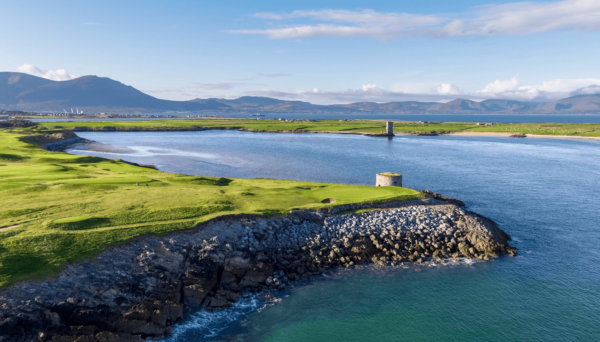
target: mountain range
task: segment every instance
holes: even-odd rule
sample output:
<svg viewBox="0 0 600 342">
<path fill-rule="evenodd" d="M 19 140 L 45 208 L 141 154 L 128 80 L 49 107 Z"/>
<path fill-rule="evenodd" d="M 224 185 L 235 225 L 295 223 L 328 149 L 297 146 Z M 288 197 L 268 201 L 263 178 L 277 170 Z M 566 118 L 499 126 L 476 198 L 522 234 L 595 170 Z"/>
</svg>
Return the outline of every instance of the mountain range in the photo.
<svg viewBox="0 0 600 342">
<path fill-rule="evenodd" d="M 174 101 L 158 99 L 117 81 L 105 77 L 85 76 L 67 81 L 54 81 L 28 74 L 11 72 L 0 72 L 0 109 L 33 111 L 60 112 L 74 108 L 90 113 L 138 113 L 161 112 L 237 113 L 302 113 L 355 114 L 360 113 L 415 114 L 496 113 L 516 114 L 523 113 L 551 114 L 600 113 L 600 94 L 577 95 L 554 102 L 528 102 L 494 99 L 479 102 L 465 99 L 457 99 L 446 103 L 409 101 L 382 103 L 368 102 L 328 105 L 316 105 L 308 102 L 279 100 L 271 98 L 246 96 L 235 99 L 221 99 L 217 98 L 195 99 L 188 101 Z"/>
</svg>

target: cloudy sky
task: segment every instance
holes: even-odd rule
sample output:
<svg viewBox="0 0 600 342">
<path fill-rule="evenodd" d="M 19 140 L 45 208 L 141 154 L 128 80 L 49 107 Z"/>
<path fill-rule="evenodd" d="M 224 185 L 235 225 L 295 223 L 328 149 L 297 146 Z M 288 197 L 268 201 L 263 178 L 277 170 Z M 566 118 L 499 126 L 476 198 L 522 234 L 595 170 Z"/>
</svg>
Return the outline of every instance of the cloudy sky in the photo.
<svg viewBox="0 0 600 342">
<path fill-rule="evenodd" d="M 458 0 L 318 1 L 148 1 L 0 1 L 1 24 L 0 37 L 0 70 L 24 72 L 59 81 L 85 75 L 110 77 L 160 98 L 178 100 L 213 97 L 266 96 L 325 104 L 364 101 L 446 101 L 458 98 L 479 100 L 493 98 L 539 101 L 551 101 L 572 95 L 600 92 L 600 0 L 531 1 L 527 2 Z"/>
</svg>

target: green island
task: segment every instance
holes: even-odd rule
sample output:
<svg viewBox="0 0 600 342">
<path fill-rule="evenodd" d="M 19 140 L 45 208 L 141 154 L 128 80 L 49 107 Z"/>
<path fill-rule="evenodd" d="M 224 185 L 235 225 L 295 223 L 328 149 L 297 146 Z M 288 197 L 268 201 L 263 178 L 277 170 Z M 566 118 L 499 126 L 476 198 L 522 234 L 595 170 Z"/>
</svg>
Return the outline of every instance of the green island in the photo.
<svg viewBox="0 0 600 342">
<path fill-rule="evenodd" d="M 163 234 L 174 231 L 192 228 L 199 223 L 219 216 L 244 213 L 271 216 L 284 214 L 293 209 L 314 209 L 334 206 L 321 203 L 323 199 L 336 198 L 336 206 L 351 203 L 367 203 L 422 198 L 423 194 L 410 189 L 395 187 L 377 187 L 265 179 L 244 179 L 203 177 L 174 174 L 137 166 L 121 161 L 51 152 L 36 146 L 46 142 L 65 138 L 61 133 L 54 133 L 38 126 L 0 131 L 0 286 L 6 286 L 22 280 L 42 280 L 57 275 L 65 265 L 90 258 L 111 246 L 117 246 L 135 237 L 147 234 Z"/>
<path fill-rule="evenodd" d="M 38 130 L 59 130 L 63 129 L 72 130 L 77 128 L 85 127 L 90 130 L 112 129 L 121 131 L 136 130 L 160 130 L 227 129 L 236 129 L 260 132 L 278 132 L 282 131 L 311 132 L 351 133 L 362 134 L 379 134 L 385 131 L 385 121 L 365 120 L 355 120 L 349 121 L 341 120 L 297 121 L 283 121 L 272 119 L 245 119 L 223 118 L 221 119 L 175 119 L 128 121 L 90 121 L 68 122 L 44 122 L 39 124 Z M 584 137 L 600 137 L 600 123 L 498 123 L 490 126 L 464 122 L 445 122 L 439 123 L 429 122 L 425 123 L 394 121 L 394 134 L 451 134 L 463 132 L 546 135 Z"/>
</svg>

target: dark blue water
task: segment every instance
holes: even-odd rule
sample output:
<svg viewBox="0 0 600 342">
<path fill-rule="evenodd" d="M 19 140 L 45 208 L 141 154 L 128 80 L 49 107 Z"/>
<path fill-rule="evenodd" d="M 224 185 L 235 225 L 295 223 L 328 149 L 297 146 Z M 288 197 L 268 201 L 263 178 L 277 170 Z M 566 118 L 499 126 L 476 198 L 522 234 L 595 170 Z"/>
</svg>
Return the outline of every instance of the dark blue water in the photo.
<svg viewBox="0 0 600 342">
<path fill-rule="evenodd" d="M 315 114 L 293 113 L 265 113 L 260 119 L 274 119 L 278 118 L 293 119 L 314 119 L 318 120 L 331 119 L 337 120 L 342 119 L 390 120 L 407 121 L 462 122 L 484 122 L 507 123 L 536 123 L 540 122 L 555 123 L 600 123 L 600 115 L 551 115 L 545 114 L 535 115 L 521 114 L 523 115 L 501 114 Z M 31 121 L 42 122 L 67 121 L 123 121 L 173 119 L 173 118 L 126 118 L 104 119 L 64 119 L 34 119 Z M 212 114 L 175 114 L 153 113 L 150 115 L 166 115 L 181 116 L 176 118 L 184 118 L 188 115 L 210 115 L 226 117 L 245 118 L 258 118 L 247 114 L 224 114 L 220 113 Z"/>
<path fill-rule="evenodd" d="M 157 164 L 161 170 L 199 175 L 239 177 L 261 177 L 373 185 L 376 172 L 390 171 L 403 173 L 405 187 L 428 189 L 465 201 L 469 209 L 493 219 L 513 237 L 513 245 L 519 248 L 519 256 L 471 264 L 420 269 L 408 268 L 384 269 L 375 267 L 335 272 L 317 281 L 294 287 L 281 301 L 258 310 L 264 304 L 255 298 L 246 299 L 234 309 L 217 315 L 197 313 L 178 326 L 169 341 L 227 340 L 232 341 L 466 341 L 600 341 L 600 158 L 600 142 L 542 139 L 520 139 L 485 137 L 396 137 L 392 139 L 339 135 L 262 134 L 228 131 L 197 132 L 81 133 L 83 137 L 108 144 L 92 146 L 92 150 L 81 147 L 69 152 Z"/>
</svg>

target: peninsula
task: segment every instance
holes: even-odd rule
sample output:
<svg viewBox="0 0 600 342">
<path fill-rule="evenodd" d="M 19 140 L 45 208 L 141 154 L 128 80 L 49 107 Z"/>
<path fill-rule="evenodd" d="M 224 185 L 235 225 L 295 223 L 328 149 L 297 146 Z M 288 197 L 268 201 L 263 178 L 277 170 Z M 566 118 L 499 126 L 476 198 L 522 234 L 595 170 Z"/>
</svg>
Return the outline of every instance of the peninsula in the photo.
<svg viewBox="0 0 600 342">
<path fill-rule="evenodd" d="M 276 291 L 334 268 L 371 263 L 382 265 L 429 265 L 467 258 L 487 260 L 506 254 L 516 255 L 516 249 L 508 245 L 510 237 L 491 220 L 468 211 L 461 202 L 429 192 L 421 192 L 397 186 L 360 186 L 264 179 L 217 178 L 171 174 L 121 161 L 71 155 L 46 149 L 64 149 L 65 144 L 79 139 L 72 130 L 12 121 L 0 130 L 0 264 L 0 338 L 3 342 L 28 340 L 53 341 L 138 341 L 164 336 L 182 318 L 185 307 L 214 311 L 227 309 L 245 293 Z M 378 126 L 366 126 L 375 134 Z"/>
<path fill-rule="evenodd" d="M 94 131 L 195 131 L 218 129 L 223 130 L 236 130 L 254 132 L 289 133 L 324 133 L 374 135 L 386 135 L 386 121 L 380 120 L 321 120 L 263 119 L 213 118 L 202 119 L 179 119 L 124 121 L 70 121 L 41 122 L 31 129 L 42 134 L 65 131 L 79 132 Z M 465 135 L 529 137 L 543 136 L 547 137 L 600 138 L 600 123 L 486 123 L 458 122 L 394 121 L 393 133 L 397 135 Z"/>
</svg>

